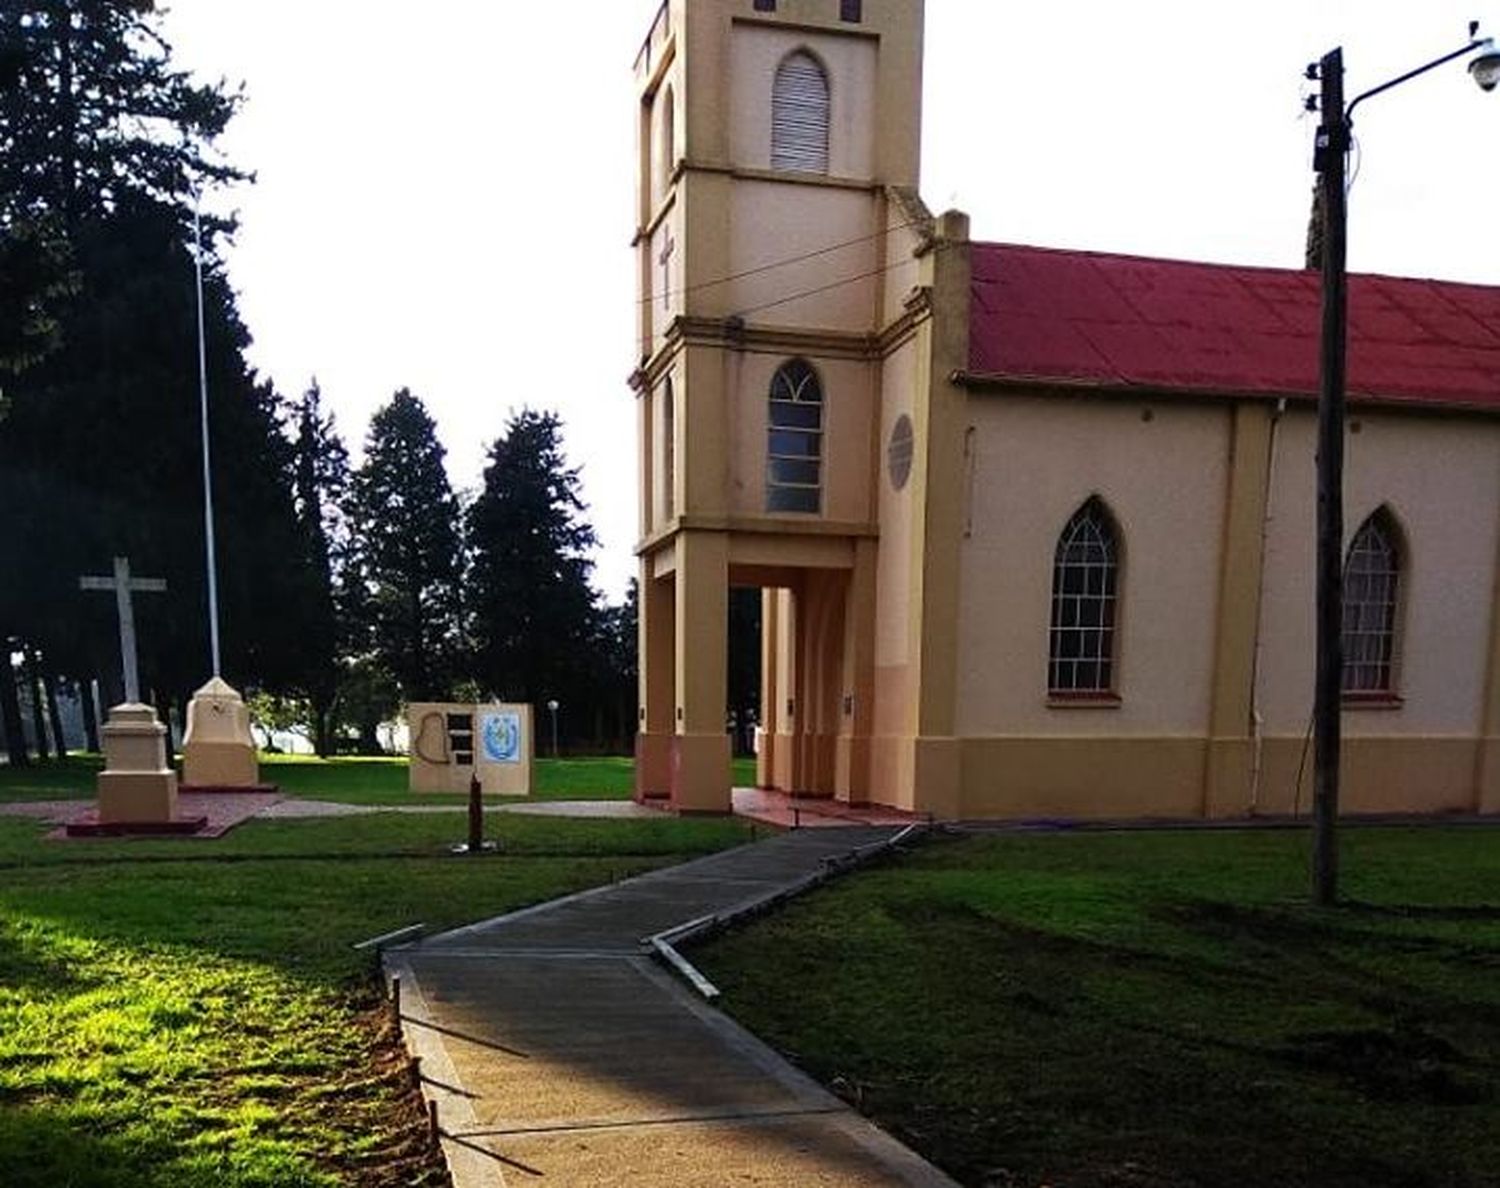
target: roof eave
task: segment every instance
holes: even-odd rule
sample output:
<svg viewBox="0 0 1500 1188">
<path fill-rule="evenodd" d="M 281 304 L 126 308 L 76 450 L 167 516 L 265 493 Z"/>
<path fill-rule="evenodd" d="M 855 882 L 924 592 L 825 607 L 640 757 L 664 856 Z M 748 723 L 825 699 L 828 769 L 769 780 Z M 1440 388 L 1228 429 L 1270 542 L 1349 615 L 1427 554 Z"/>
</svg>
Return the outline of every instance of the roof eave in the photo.
<svg viewBox="0 0 1500 1188">
<path fill-rule="evenodd" d="M 1164 386 L 1116 379 L 959 371 L 950 374 L 950 383 L 976 390 L 1045 391 L 1118 397 L 1157 397 L 1220 401 L 1250 401 L 1275 402 L 1283 400 L 1314 404 L 1319 400 L 1316 392 L 1298 389 L 1275 390 L 1183 385 Z M 1403 397 L 1351 390 L 1346 393 L 1348 403 L 1363 407 L 1500 416 L 1500 402 L 1489 404 L 1411 396 Z"/>
</svg>

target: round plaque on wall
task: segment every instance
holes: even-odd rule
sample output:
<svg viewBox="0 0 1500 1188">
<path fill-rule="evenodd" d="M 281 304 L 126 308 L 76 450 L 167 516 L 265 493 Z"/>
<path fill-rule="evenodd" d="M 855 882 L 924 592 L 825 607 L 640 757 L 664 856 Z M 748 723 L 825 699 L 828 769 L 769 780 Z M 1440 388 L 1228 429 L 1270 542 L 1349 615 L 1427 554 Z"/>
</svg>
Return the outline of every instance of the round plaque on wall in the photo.
<svg viewBox="0 0 1500 1188">
<path fill-rule="evenodd" d="M 902 413 L 893 425 L 888 445 L 888 472 L 893 488 L 898 491 L 904 488 L 909 478 L 912 464 L 914 444 L 914 436 L 912 423 L 908 415 Z"/>
</svg>

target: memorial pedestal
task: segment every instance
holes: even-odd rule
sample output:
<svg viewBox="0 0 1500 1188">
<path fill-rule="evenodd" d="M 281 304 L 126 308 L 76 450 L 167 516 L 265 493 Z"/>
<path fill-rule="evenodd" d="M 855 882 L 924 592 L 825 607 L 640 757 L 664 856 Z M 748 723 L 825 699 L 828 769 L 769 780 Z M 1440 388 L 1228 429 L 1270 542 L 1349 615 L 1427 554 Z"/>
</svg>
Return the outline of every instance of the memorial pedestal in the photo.
<svg viewBox="0 0 1500 1188">
<path fill-rule="evenodd" d="M 240 694 L 217 676 L 195 693 L 188 707 L 187 724 L 183 742 L 183 785 L 196 791 L 233 790 L 261 790 L 255 744 L 250 729 L 249 713 Z"/>
<path fill-rule="evenodd" d="M 106 765 L 97 778 L 98 810 L 91 818 L 69 824 L 66 831 L 73 836 L 108 835 L 139 833 L 193 833 L 206 826 L 206 816 L 179 817 L 177 813 L 178 776 L 167 764 L 165 743 L 166 729 L 157 719 L 154 709 L 148 705 L 128 702 L 112 708 L 101 731 Z"/>
</svg>

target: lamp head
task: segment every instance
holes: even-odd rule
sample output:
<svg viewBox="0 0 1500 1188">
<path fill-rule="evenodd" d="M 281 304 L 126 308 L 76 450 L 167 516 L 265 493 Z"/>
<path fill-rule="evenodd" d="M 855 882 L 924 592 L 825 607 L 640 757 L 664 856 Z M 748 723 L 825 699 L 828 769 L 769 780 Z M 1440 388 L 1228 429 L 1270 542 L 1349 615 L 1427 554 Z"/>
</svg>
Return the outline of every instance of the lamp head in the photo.
<svg viewBox="0 0 1500 1188">
<path fill-rule="evenodd" d="M 1500 47 L 1497 47 L 1493 39 L 1487 39 L 1479 44 L 1475 57 L 1470 61 L 1468 69 L 1476 84 L 1485 92 L 1493 92 L 1500 83 Z"/>
</svg>

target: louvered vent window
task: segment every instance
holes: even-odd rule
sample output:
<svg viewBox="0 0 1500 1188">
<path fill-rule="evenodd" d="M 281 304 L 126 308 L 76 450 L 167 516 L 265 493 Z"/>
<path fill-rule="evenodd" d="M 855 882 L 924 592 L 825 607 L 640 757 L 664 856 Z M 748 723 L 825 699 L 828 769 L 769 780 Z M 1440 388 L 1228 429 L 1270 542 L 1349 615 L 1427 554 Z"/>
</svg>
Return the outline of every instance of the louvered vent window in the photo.
<svg viewBox="0 0 1500 1188">
<path fill-rule="evenodd" d="M 778 369 L 772 381 L 769 397 L 768 422 L 767 506 L 769 512 L 802 512 L 815 513 L 820 512 L 823 397 L 817 375 L 806 361 L 796 358 Z"/>
<path fill-rule="evenodd" d="M 827 174 L 829 159 L 829 83 L 824 69 L 811 54 L 799 51 L 785 58 L 776 71 L 773 90 L 771 164 L 773 169 Z"/>
</svg>

